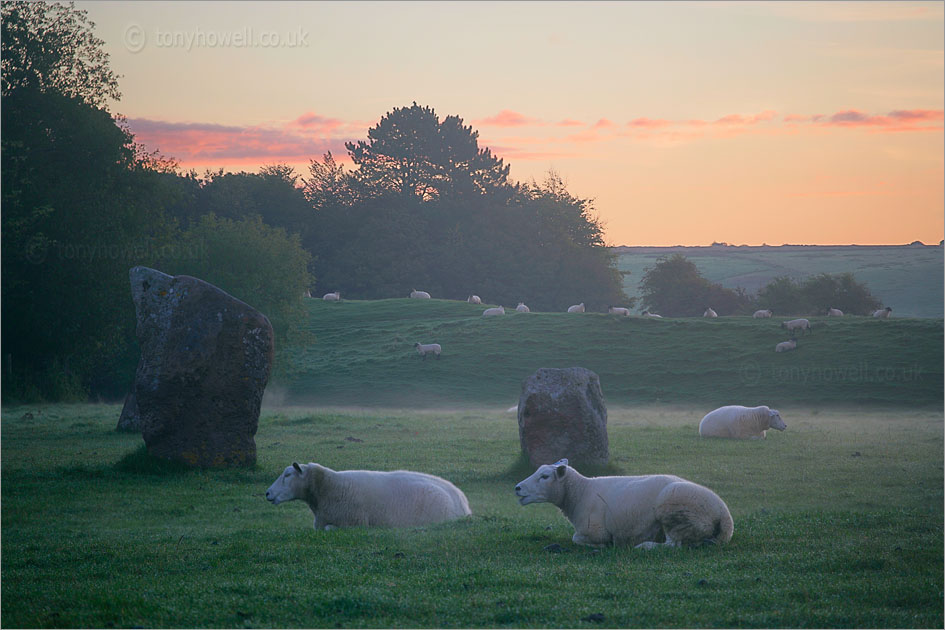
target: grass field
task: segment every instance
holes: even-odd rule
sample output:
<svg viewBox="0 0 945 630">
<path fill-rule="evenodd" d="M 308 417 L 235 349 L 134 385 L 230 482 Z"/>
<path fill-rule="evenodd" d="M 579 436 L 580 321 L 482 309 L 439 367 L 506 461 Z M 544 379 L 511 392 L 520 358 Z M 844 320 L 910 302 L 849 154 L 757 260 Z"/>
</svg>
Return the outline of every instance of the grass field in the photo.
<svg viewBox="0 0 945 630">
<path fill-rule="evenodd" d="M 619 248 L 618 269 L 631 273 L 624 278 L 624 290 L 631 298 L 639 295 L 638 285 L 647 267 L 653 267 L 660 256 L 678 252 L 690 259 L 707 279 L 732 289 L 740 287 L 753 294 L 777 276 L 787 276 L 800 279 L 821 273 L 851 272 L 899 316 L 942 318 L 945 301 L 943 294 L 945 262 L 942 247 L 890 246 L 786 246 L 782 247 L 690 247 L 668 248 Z"/>
<path fill-rule="evenodd" d="M 651 320 L 597 314 L 533 313 L 483 319 L 482 307 L 454 301 L 394 299 L 335 303 L 307 300 L 314 342 L 293 350 L 279 367 L 271 393 L 275 399 L 322 405 L 380 405 L 415 407 L 462 405 L 507 407 L 517 402 L 522 380 L 541 367 L 585 367 L 598 373 L 607 404 L 636 404 L 654 402 L 696 402 L 713 406 L 732 404 L 787 406 L 799 404 L 823 405 L 882 404 L 901 406 L 943 405 L 943 327 L 941 319 L 812 318 L 814 330 L 800 338 L 798 351 L 775 354 L 774 345 L 788 338 L 778 319 L 762 320 L 740 317 Z M 413 348 L 414 342 L 442 344 L 443 358 L 422 360 Z"/>
<path fill-rule="evenodd" d="M 612 468 L 627 474 L 671 472 L 710 486 L 729 504 L 736 532 L 729 545 L 688 550 L 587 549 L 570 543 L 571 527 L 552 505 L 518 506 L 512 486 L 531 472 L 520 464 L 515 414 L 480 409 L 455 412 L 410 410 L 283 409 L 264 412 L 256 436 L 259 458 L 254 470 L 186 471 L 153 461 L 141 451 L 141 437 L 113 432 L 120 408 L 114 404 L 4 408 L 2 451 L 2 626 L 12 627 L 943 627 L 943 430 L 940 410 L 823 409 L 796 405 L 781 409 L 789 428 L 762 441 L 702 440 L 695 431 L 703 407 L 654 405 L 610 409 L 609 426 Z M 264 499 L 265 489 L 291 460 L 316 461 L 334 468 L 417 469 L 444 476 L 466 491 L 475 515 L 457 522 L 406 530 L 360 529 L 313 532 L 310 511 L 298 501 L 273 508 Z M 561 554 L 543 550 L 552 543 L 563 547 Z"/>
</svg>

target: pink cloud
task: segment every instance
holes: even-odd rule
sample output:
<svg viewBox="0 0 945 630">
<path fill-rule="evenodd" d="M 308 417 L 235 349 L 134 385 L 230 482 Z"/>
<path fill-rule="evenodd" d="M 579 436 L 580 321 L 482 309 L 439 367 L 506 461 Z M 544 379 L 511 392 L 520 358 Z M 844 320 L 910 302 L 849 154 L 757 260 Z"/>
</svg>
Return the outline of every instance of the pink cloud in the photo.
<svg viewBox="0 0 945 630">
<path fill-rule="evenodd" d="M 298 127 L 305 128 L 312 128 L 326 132 L 330 132 L 344 125 L 344 121 L 339 119 L 322 116 L 313 112 L 307 112 L 296 119 L 292 124 Z"/>
<path fill-rule="evenodd" d="M 601 118 L 593 125 L 593 129 L 601 129 L 612 128 L 616 127 L 616 124 L 609 120 L 605 118 Z"/>
<path fill-rule="evenodd" d="M 474 120 L 472 123 L 486 126 L 513 127 L 531 125 L 539 125 L 543 124 L 540 120 L 528 117 L 520 113 L 510 110 L 503 110 L 494 116 L 482 119 Z"/>
<path fill-rule="evenodd" d="M 564 119 L 555 124 L 558 126 L 564 127 L 573 126 L 583 126 L 584 124 L 583 122 L 572 119 Z"/>
<path fill-rule="evenodd" d="M 674 124 L 671 121 L 662 119 L 637 118 L 627 123 L 627 126 L 638 128 L 648 128 L 648 129 L 665 127 Z"/>
</svg>

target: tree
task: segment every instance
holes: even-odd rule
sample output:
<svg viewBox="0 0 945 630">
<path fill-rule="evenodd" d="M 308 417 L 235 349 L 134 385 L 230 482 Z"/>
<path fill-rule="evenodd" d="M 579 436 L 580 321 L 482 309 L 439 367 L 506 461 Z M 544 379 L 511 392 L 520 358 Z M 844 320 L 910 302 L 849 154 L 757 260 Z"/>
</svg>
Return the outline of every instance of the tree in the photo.
<svg viewBox="0 0 945 630">
<path fill-rule="evenodd" d="M 701 275 L 695 264 L 683 255 L 678 253 L 667 257 L 661 257 L 654 267 L 646 269 L 640 283 L 643 304 L 649 309 L 660 314 L 675 317 L 701 316 L 708 305 L 722 316 L 746 311 L 750 303 L 748 296 L 742 291 L 735 291 L 710 282 Z"/>
<path fill-rule="evenodd" d="M 782 314 L 825 315 L 828 308 L 837 308 L 848 314 L 865 315 L 880 307 L 882 303 L 871 294 L 867 286 L 857 282 L 853 274 L 848 272 L 839 274 L 823 273 L 808 277 L 802 281 L 783 276 L 775 278 L 759 291 L 757 299 L 758 304 Z"/>
<path fill-rule="evenodd" d="M 104 107 L 108 99 L 119 100 L 118 78 L 109 68 L 107 55 L 102 48 L 103 42 L 93 35 L 94 23 L 88 20 L 86 12 L 76 10 L 72 1 L 67 5 L 55 3 L 15 1 L 2 3 L 2 95 L 6 97 L 18 90 L 29 89 L 45 92 L 51 92 L 78 99 L 93 107 Z"/>
<path fill-rule="evenodd" d="M 355 178 L 367 195 L 395 194 L 405 198 L 416 198 L 422 201 L 429 201 L 445 196 L 460 196 L 494 194 L 506 189 L 509 167 L 499 158 L 495 158 L 488 148 L 478 148 L 478 132 L 462 125 L 462 119 L 456 116 L 449 116 L 441 122 L 432 108 L 420 106 L 415 103 L 410 107 L 396 108 L 382 117 L 376 126 L 368 130 L 368 141 L 347 142 L 346 146 L 353 161 L 359 168 Z"/>
</svg>

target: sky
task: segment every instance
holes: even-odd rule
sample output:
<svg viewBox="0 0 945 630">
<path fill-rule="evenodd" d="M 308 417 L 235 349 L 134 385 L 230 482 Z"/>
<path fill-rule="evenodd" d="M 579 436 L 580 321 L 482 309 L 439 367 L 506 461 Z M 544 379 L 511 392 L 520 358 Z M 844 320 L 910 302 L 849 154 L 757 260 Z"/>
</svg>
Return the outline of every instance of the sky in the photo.
<svg viewBox="0 0 945 630">
<path fill-rule="evenodd" d="M 119 78 L 122 98 L 108 109 L 125 117 L 139 144 L 177 160 L 183 170 L 257 171 L 263 164 L 288 163 L 304 177 L 311 161 L 330 151 L 337 159 L 348 156 L 343 142 L 367 139 L 367 130 L 391 109 L 416 103 L 433 108 L 439 116 L 457 115 L 479 132 L 479 143 L 507 162 L 513 181 L 542 181 L 551 169 L 562 177 L 573 195 L 591 199 L 609 245 L 873 244 L 938 243 L 945 235 L 945 135 L 945 2 L 510 2 L 312 2 L 75 2 L 89 16 Z"/>
</svg>

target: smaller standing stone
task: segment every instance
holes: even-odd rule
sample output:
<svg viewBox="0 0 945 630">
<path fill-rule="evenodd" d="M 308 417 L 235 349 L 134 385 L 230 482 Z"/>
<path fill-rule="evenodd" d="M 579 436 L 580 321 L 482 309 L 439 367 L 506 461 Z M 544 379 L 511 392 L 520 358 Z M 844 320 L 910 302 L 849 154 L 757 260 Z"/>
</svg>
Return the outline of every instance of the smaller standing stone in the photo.
<svg viewBox="0 0 945 630">
<path fill-rule="evenodd" d="M 573 464 L 606 465 L 609 457 L 607 429 L 607 415 L 598 375 L 584 368 L 576 367 L 564 369 L 541 368 L 524 381 L 518 407 L 518 422 L 521 447 L 533 467 L 568 458 Z"/>
<path fill-rule="evenodd" d="M 125 398 L 123 407 L 116 429 L 117 431 L 128 432 L 140 432 L 141 429 L 138 414 L 136 397 L 132 391 Z"/>
</svg>

